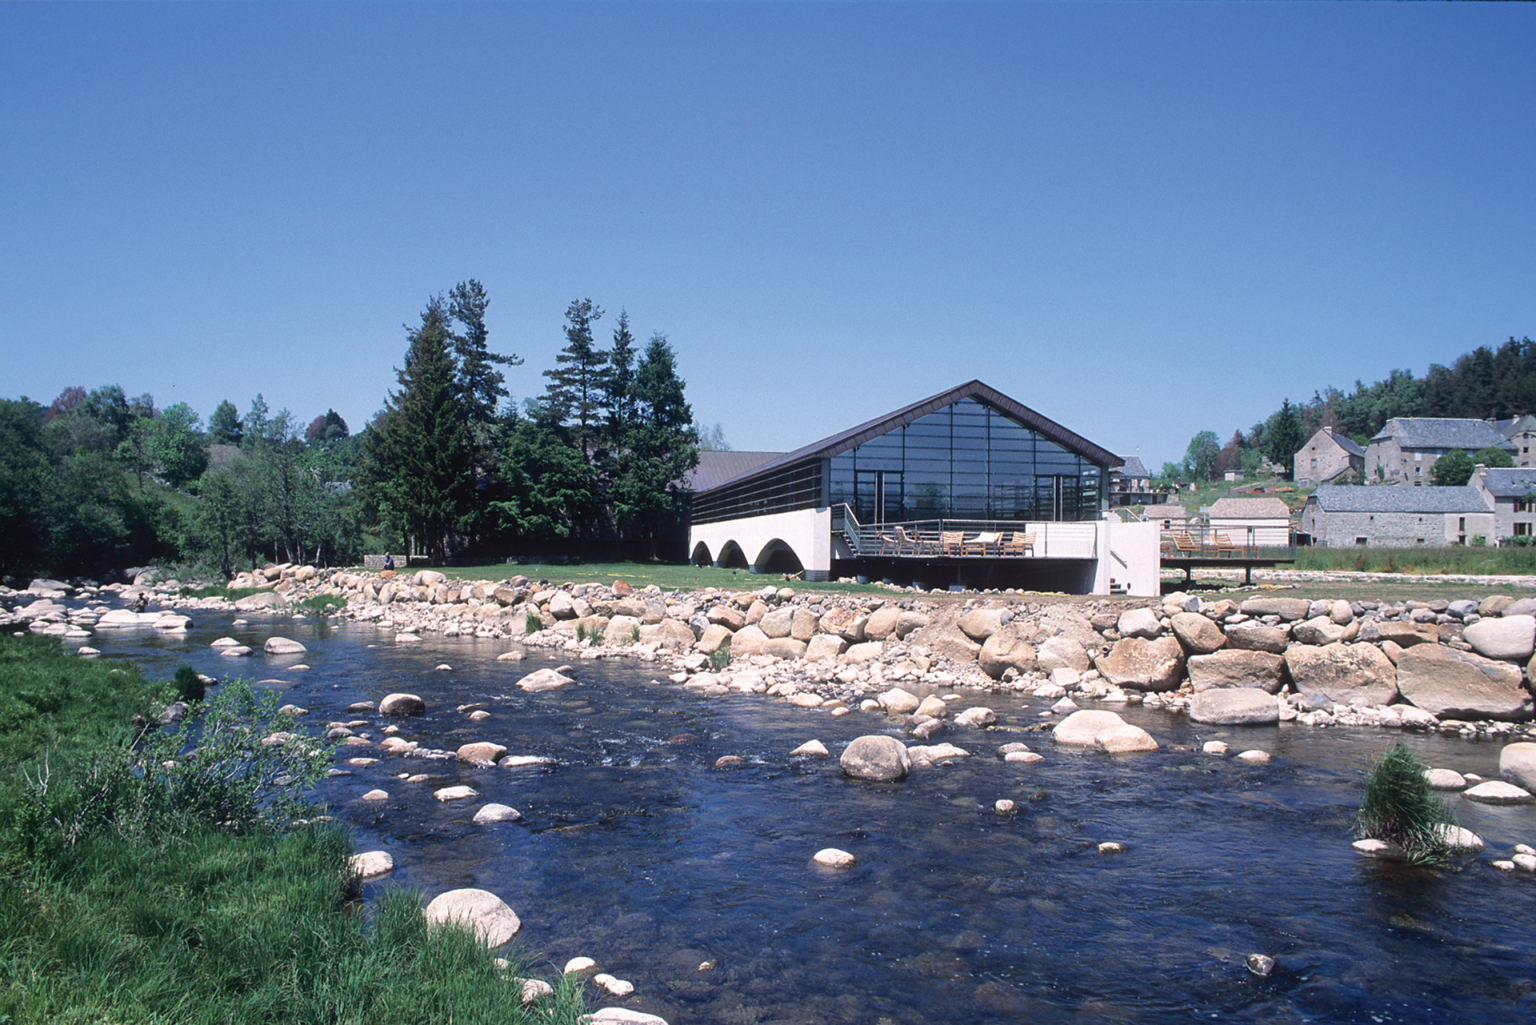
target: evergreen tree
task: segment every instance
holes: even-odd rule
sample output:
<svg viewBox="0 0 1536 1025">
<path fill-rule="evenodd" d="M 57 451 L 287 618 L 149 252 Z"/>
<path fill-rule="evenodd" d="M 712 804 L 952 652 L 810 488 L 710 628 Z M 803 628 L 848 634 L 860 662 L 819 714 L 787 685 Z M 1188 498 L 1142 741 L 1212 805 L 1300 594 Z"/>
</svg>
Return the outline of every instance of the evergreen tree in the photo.
<svg viewBox="0 0 1536 1025">
<path fill-rule="evenodd" d="M 1298 408 L 1285 399 L 1280 410 L 1272 416 L 1266 430 L 1265 455 L 1274 463 L 1281 467 L 1284 474 L 1290 474 L 1295 454 L 1306 442 L 1300 412 Z"/>
<path fill-rule="evenodd" d="M 452 336 L 454 351 L 458 363 L 457 380 L 461 398 L 471 423 L 489 423 L 495 419 L 501 400 L 508 395 L 499 366 L 518 366 L 524 362 L 519 356 L 494 354 L 487 348 L 488 330 L 484 322 L 489 298 L 478 280 L 472 279 L 459 283 L 450 291 L 448 312 L 460 327 Z"/>
<path fill-rule="evenodd" d="M 607 364 L 603 378 L 603 406 L 607 421 L 607 435 L 610 445 L 619 446 L 634 417 L 634 378 L 635 358 L 634 339 L 630 329 L 626 311 L 621 311 L 613 336 L 613 345 L 607 355 Z"/>
<path fill-rule="evenodd" d="M 542 404 L 545 415 L 552 422 L 569 426 L 585 460 L 590 461 L 590 441 L 598 423 L 608 353 L 595 348 L 592 326 L 604 313 L 587 298 L 571 302 L 566 312 L 566 346 L 556 357 L 557 366 L 543 373 L 550 380 Z"/>
<path fill-rule="evenodd" d="M 559 428 L 545 421 L 523 420 L 511 427 L 500 462 L 507 486 L 505 498 L 491 503 L 492 510 L 500 517 L 502 530 L 528 540 L 544 540 L 569 537 L 577 532 L 594 499 L 593 471 L 573 445 L 560 435 Z"/>
<path fill-rule="evenodd" d="M 209 422 L 208 440 L 210 444 L 238 445 L 242 443 L 244 432 L 237 409 L 232 402 L 225 400 L 218 405 Z"/>
<path fill-rule="evenodd" d="M 614 502 L 620 514 L 640 529 L 641 535 L 650 541 L 650 558 L 656 558 L 658 535 L 666 517 L 678 513 L 686 496 L 682 478 L 698 464 L 698 438 L 691 409 L 684 395 L 685 384 L 676 372 L 675 355 L 664 334 L 653 335 L 636 369 L 634 387 L 635 419 L 626 436 L 614 490 Z"/>
<path fill-rule="evenodd" d="M 421 324 L 407 333 L 408 346 L 403 369 L 396 369 L 400 390 L 391 394 L 381 422 L 370 430 L 368 445 L 368 479 L 388 520 L 424 547 L 435 562 L 441 562 L 447 551 L 447 534 L 461 514 L 470 480 L 470 466 L 463 433 L 464 413 L 456 383 L 447 309 L 441 297 L 432 299 L 421 315 Z"/>
</svg>

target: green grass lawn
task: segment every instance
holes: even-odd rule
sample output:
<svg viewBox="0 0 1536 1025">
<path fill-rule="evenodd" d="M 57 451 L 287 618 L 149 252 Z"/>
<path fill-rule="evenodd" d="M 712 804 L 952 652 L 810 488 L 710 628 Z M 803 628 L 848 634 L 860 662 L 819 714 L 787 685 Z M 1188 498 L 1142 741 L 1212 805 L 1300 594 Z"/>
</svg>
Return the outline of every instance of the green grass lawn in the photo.
<svg viewBox="0 0 1536 1025">
<path fill-rule="evenodd" d="M 505 580 L 517 575 L 553 583 L 594 583 L 608 586 L 621 579 L 638 590 L 653 583 L 665 591 L 692 591 L 711 587 L 739 591 L 760 589 L 766 586 L 789 587 L 799 592 L 890 595 L 890 589 L 876 584 L 869 585 L 807 582 L 802 580 L 786 580 L 782 574 L 753 574 L 746 570 L 685 565 L 615 562 L 572 565 L 495 563 L 485 565 L 444 568 L 443 572 L 451 577 L 468 580 Z"/>
</svg>

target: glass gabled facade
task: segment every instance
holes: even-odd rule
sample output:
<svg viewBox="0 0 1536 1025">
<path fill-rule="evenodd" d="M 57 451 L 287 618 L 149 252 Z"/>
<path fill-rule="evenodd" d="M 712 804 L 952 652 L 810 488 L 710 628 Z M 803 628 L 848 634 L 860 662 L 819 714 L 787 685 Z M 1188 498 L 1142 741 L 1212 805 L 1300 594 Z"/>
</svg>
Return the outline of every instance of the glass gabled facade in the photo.
<svg viewBox="0 0 1536 1025">
<path fill-rule="evenodd" d="M 861 523 L 945 519 L 986 520 L 1092 520 L 1101 516 L 1107 492 L 1107 469 L 975 398 L 965 397 L 841 452 L 808 459 L 764 475 L 697 495 L 693 507 L 693 522 L 705 523 L 847 503 Z"/>
<path fill-rule="evenodd" d="M 847 503 L 861 523 L 941 519 L 996 520 L 1083 520 L 1099 518 L 1106 489 L 1107 470 L 973 398 L 965 398 L 829 459 L 829 499 L 832 504 Z"/>
</svg>

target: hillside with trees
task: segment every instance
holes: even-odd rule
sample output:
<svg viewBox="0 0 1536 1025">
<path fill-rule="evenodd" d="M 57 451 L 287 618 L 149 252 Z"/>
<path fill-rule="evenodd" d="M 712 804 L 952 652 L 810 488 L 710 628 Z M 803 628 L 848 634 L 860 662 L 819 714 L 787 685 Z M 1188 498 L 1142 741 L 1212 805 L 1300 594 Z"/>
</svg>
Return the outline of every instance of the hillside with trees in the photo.
<svg viewBox="0 0 1536 1025">
<path fill-rule="evenodd" d="M 304 423 L 286 409 L 273 412 L 259 393 L 243 416 L 232 400 L 221 401 L 206 423 L 184 402 L 160 410 L 148 394 L 130 399 L 119 386 L 68 387 L 47 407 L 28 398 L 0 399 L 0 577 L 100 575 L 134 565 L 169 564 L 189 573 L 222 573 L 268 561 L 350 564 L 369 551 L 411 552 L 436 562 L 459 557 L 497 558 L 599 542 L 633 556 L 653 556 L 686 498 L 679 482 L 697 463 L 700 438 L 670 344 L 659 332 L 637 350 L 626 313 L 619 314 L 610 348 L 597 345 L 593 328 L 604 312 L 588 299 L 574 301 L 566 311 L 565 344 L 543 394 L 514 405 L 503 372 L 524 362 L 490 349 L 485 319 L 489 296 L 473 279 L 429 300 L 416 324 L 407 326 L 403 360 L 381 412 L 358 434 L 332 409 Z"/>
<path fill-rule="evenodd" d="M 1391 370 L 1386 378 L 1367 385 L 1357 380 L 1349 393 L 1331 385 L 1315 392 L 1310 400 L 1298 405 L 1285 398 L 1281 407 L 1246 431 L 1236 430 L 1225 445 L 1218 445 L 1214 431 L 1196 433 L 1181 463 L 1165 462 L 1157 476 L 1160 483 L 1171 484 L 1218 479 L 1228 470 L 1241 470 L 1251 477 L 1264 460 L 1288 469 L 1296 452 L 1319 429 L 1329 426 L 1363 446 L 1393 417 L 1429 417 L 1507 419 L 1536 412 L 1536 341 L 1511 338 L 1496 349 L 1484 346 L 1457 358 L 1450 366 L 1432 363 L 1421 379 L 1408 369 Z"/>
</svg>

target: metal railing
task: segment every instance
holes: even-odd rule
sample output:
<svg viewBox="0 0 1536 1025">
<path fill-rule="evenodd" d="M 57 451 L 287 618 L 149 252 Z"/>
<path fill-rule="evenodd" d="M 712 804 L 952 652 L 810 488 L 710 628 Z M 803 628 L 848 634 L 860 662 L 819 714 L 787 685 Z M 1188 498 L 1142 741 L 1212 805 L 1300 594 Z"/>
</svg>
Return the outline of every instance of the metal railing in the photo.
<svg viewBox="0 0 1536 1025">
<path fill-rule="evenodd" d="M 850 507 L 846 503 L 832 506 L 832 531 L 840 533 L 856 558 L 1047 558 L 1096 559 L 1098 532 L 1096 522 L 936 519 L 860 524 Z"/>
<path fill-rule="evenodd" d="M 1295 530 L 1288 530 L 1284 542 L 1277 536 L 1279 528 L 1215 528 L 1199 525 L 1160 531 L 1161 554 L 1164 559 L 1215 559 L 1226 558 L 1256 560 L 1294 561 L 1297 547 Z"/>
</svg>

